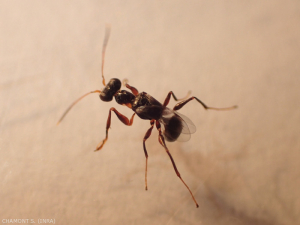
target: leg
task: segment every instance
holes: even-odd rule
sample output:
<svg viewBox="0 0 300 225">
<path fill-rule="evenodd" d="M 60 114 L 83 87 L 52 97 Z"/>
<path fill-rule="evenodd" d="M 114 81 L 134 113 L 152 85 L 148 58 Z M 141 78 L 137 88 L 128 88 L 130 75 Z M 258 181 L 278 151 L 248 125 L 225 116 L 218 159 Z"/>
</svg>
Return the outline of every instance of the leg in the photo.
<svg viewBox="0 0 300 225">
<path fill-rule="evenodd" d="M 135 88 L 126 83 L 125 87 L 126 86 L 129 90 L 130 89 L 132 93 L 136 96 L 139 94 L 138 90 Z"/>
<path fill-rule="evenodd" d="M 99 143 L 94 151 L 97 151 L 101 149 L 107 140 L 108 138 L 108 129 L 110 128 L 111 122 L 111 111 L 114 111 L 118 118 L 121 122 L 128 126 L 131 126 L 133 122 L 133 119 L 135 114 L 135 112 L 132 116 L 130 120 L 125 116 L 120 113 L 114 108 L 112 107 L 109 111 L 109 115 L 107 120 L 106 131 L 106 137 L 103 141 Z"/>
<path fill-rule="evenodd" d="M 139 93 L 137 89 L 133 87 L 128 84 L 128 79 L 125 78 L 122 82 L 122 84 L 128 88 L 129 89 L 130 89 L 132 93 L 133 93 L 136 97 Z"/>
<path fill-rule="evenodd" d="M 173 165 L 173 167 L 177 175 L 186 187 L 190 193 L 195 203 L 197 208 L 199 207 L 199 206 L 193 195 L 191 191 L 187 185 L 183 180 L 181 177 L 181 176 L 177 168 L 172 156 L 167 147 L 165 143 L 165 141 L 161 131 L 161 127 L 159 122 L 157 120 L 156 123 L 156 128 L 158 129 L 159 133 L 159 139 L 158 137 L 159 142 L 165 149 L 170 158 Z"/>
<path fill-rule="evenodd" d="M 147 187 L 147 168 L 148 154 L 146 149 L 145 142 L 150 136 L 154 125 L 155 120 L 151 120 L 150 122 L 151 126 L 146 133 L 143 140 L 143 146 L 146 159 L 145 177 L 145 190 L 149 189 Z"/>
<path fill-rule="evenodd" d="M 171 95 L 172 95 L 175 101 L 180 101 L 188 97 L 191 93 L 191 91 L 188 92 L 187 96 L 183 97 L 185 98 L 179 99 L 177 98 L 173 92 L 174 91 L 170 91 L 167 96 L 164 102 L 163 106 L 167 106 L 169 102 Z"/>
<path fill-rule="evenodd" d="M 190 101 L 194 99 L 195 99 L 206 109 L 221 110 L 229 110 L 237 108 L 236 104 L 235 106 L 234 106 L 223 108 L 218 108 L 210 107 L 206 106 L 203 102 L 196 97 L 192 96 L 194 97 L 190 97 L 190 98 L 179 103 L 174 106 L 173 110 L 178 110 L 180 109 L 186 104 Z"/>
</svg>

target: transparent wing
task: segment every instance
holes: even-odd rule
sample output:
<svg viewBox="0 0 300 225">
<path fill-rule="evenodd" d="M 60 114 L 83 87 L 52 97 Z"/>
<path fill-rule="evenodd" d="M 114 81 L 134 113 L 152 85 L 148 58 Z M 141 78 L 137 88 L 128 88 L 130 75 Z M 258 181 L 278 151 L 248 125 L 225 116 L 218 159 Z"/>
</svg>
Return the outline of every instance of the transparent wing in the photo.
<svg viewBox="0 0 300 225">
<path fill-rule="evenodd" d="M 182 133 L 192 134 L 196 132 L 196 127 L 192 121 L 187 117 L 185 115 L 181 114 L 176 111 L 172 111 L 178 116 L 179 116 L 185 125 L 183 128 Z"/>
<path fill-rule="evenodd" d="M 162 117 L 160 121 L 163 126 L 162 127 L 163 134 L 166 140 L 170 142 L 177 141 L 184 142 L 189 140 L 191 135 L 190 134 L 194 133 L 196 130 L 196 128 L 192 121 L 185 116 L 179 113 L 168 108 L 165 108 L 163 112 Z"/>
</svg>

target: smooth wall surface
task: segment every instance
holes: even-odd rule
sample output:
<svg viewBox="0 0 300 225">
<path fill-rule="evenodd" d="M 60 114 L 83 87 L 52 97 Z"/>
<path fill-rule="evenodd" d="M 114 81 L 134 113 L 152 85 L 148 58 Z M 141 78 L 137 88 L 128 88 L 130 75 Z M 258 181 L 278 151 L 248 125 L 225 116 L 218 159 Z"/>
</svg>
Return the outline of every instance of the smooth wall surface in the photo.
<svg viewBox="0 0 300 225">
<path fill-rule="evenodd" d="M 261 224 L 300 224 L 300 168 L 299 163 L 300 103 L 300 5 L 299 1 L 127 1 L 46 1 L 1 1 L 0 14 L 0 132 L 0 223 L 7 223 L 11 219 L 28 219 L 38 223 L 38 219 L 55 220 L 56 224 L 222 224 L 228 225 Z M 168 92 L 172 90 L 179 97 L 184 97 L 189 90 L 209 106 L 220 107 L 239 105 L 238 109 L 224 112 L 206 111 L 195 101 L 189 103 L 179 111 L 192 120 L 197 127 L 197 131 L 188 142 L 167 143 L 184 181 L 190 186 L 200 207 L 196 208 L 187 190 L 175 174 L 170 159 L 157 140 L 158 133 L 155 128 L 146 143 L 149 156 L 148 167 L 148 191 L 144 191 L 145 158 L 142 142 L 144 135 L 150 126 L 149 122 L 136 117 L 131 127 L 124 126 L 113 113 L 108 142 L 100 152 L 92 152 L 104 136 L 109 107 L 114 107 L 129 118 L 132 114 L 131 110 L 114 102 L 109 103 L 101 102 L 96 94 L 89 96 L 73 108 L 61 124 L 56 126 L 57 121 L 67 107 L 78 97 L 90 91 L 103 88 L 101 77 L 101 54 L 105 23 L 110 23 L 112 28 L 104 68 L 106 80 L 115 77 L 129 80 L 129 84 L 163 102 Z M 170 100 L 170 107 L 176 105 L 175 100 Z"/>
</svg>

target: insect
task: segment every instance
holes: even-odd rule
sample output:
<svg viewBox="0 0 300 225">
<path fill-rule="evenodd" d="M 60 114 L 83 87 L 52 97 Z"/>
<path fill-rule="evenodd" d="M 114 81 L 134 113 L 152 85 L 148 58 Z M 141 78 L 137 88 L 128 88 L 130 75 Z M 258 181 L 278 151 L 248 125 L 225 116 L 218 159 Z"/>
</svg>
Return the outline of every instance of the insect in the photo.
<svg viewBox="0 0 300 225">
<path fill-rule="evenodd" d="M 150 136 L 154 127 L 155 126 L 158 131 L 158 141 L 163 146 L 171 161 L 176 174 L 188 190 L 197 208 L 199 206 L 193 194 L 188 186 L 182 178 L 177 168 L 174 160 L 166 144 L 166 141 L 171 142 L 178 140 L 185 141 L 189 140 L 190 134 L 196 131 L 195 125 L 186 117 L 176 112 L 179 110 L 189 102 L 194 99 L 206 109 L 219 110 L 228 110 L 238 108 L 235 106 L 224 108 L 219 108 L 209 107 L 196 97 L 186 97 L 182 99 L 178 99 L 172 91 L 169 92 L 163 104 L 158 101 L 150 95 L 144 92 L 139 92 L 136 88 L 129 85 L 125 79 L 123 83 L 130 91 L 125 90 L 121 90 L 122 82 L 116 78 L 111 79 L 106 85 L 103 71 L 104 71 L 105 50 L 110 36 L 110 27 L 106 25 L 105 35 L 102 50 L 102 65 L 101 69 L 102 75 L 102 82 L 105 87 L 101 90 L 97 90 L 87 93 L 79 98 L 70 105 L 59 120 L 57 124 L 59 124 L 74 105 L 89 94 L 94 93 L 98 93 L 101 100 L 105 102 L 109 102 L 114 98 L 117 103 L 128 107 L 134 112 L 131 118 L 129 119 L 114 108 L 115 107 L 110 108 L 106 126 L 106 137 L 99 143 L 94 151 L 100 151 L 108 139 L 108 133 L 111 123 L 111 113 L 114 112 L 120 121 L 127 126 L 132 126 L 134 117 L 136 115 L 142 119 L 150 121 L 150 127 L 147 131 L 143 139 L 143 149 L 146 157 L 145 176 L 145 190 L 148 190 L 147 181 L 147 173 L 148 155 L 145 143 Z M 170 100 L 171 96 L 177 101 L 181 101 L 175 105 L 173 109 L 168 108 L 167 106 Z"/>
</svg>

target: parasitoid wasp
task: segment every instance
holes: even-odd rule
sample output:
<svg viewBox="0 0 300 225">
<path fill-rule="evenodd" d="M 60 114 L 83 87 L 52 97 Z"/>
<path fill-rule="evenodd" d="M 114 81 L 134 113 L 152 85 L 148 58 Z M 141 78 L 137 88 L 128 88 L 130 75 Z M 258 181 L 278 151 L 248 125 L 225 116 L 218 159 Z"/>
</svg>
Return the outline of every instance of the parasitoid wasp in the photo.
<svg viewBox="0 0 300 225">
<path fill-rule="evenodd" d="M 106 26 L 104 39 L 102 49 L 102 66 L 101 66 L 103 89 L 89 92 L 79 98 L 70 105 L 59 120 L 57 124 L 59 124 L 74 105 L 89 94 L 94 93 L 99 93 L 99 96 L 102 101 L 107 102 L 112 101 L 113 96 L 118 104 L 126 106 L 134 111 L 134 113 L 130 120 L 125 116 L 116 110 L 114 107 L 110 108 L 106 126 L 106 137 L 99 143 L 94 151 L 100 151 L 108 139 L 108 133 L 111 123 L 111 112 L 113 111 L 121 122 L 127 126 L 131 126 L 135 115 L 145 120 L 150 120 L 150 126 L 145 135 L 143 141 L 143 147 L 146 159 L 145 176 L 145 190 L 147 190 L 147 171 L 148 155 L 145 143 L 150 136 L 155 125 L 158 132 L 158 141 L 163 146 L 171 161 L 176 174 L 191 194 L 191 196 L 197 207 L 199 206 L 193 194 L 188 186 L 182 178 L 177 168 L 174 160 L 167 146 L 165 141 L 172 142 L 177 140 L 184 141 L 189 140 L 191 134 L 195 132 L 196 128 L 192 121 L 177 112 L 179 110 L 189 102 L 194 99 L 206 109 L 219 110 L 230 110 L 238 107 L 236 106 L 221 108 L 209 107 L 196 97 L 188 97 L 190 93 L 183 99 L 178 99 L 172 91 L 169 92 L 163 104 L 162 104 L 150 95 L 144 92 L 139 92 L 135 87 L 128 85 L 126 78 L 123 83 L 131 92 L 125 90 L 121 90 L 122 83 L 119 79 L 113 78 L 106 84 L 103 71 L 104 71 L 105 50 L 110 36 L 110 26 Z M 173 109 L 168 108 L 167 106 L 170 100 L 171 96 L 177 101 L 181 101 L 175 105 Z"/>
</svg>

